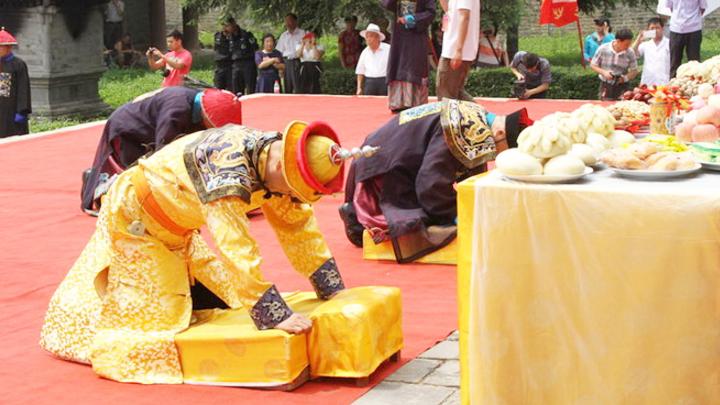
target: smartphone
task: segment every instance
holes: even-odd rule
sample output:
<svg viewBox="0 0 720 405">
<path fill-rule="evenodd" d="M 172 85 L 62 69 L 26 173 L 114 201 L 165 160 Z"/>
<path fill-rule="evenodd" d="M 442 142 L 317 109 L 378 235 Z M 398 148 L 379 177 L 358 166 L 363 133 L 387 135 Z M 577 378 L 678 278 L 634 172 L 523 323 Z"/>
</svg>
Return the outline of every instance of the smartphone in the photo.
<svg viewBox="0 0 720 405">
<path fill-rule="evenodd" d="M 654 39 L 656 36 L 656 31 L 654 30 L 646 30 L 644 31 L 643 32 L 643 39 L 647 40 L 650 39 Z"/>
</svg>

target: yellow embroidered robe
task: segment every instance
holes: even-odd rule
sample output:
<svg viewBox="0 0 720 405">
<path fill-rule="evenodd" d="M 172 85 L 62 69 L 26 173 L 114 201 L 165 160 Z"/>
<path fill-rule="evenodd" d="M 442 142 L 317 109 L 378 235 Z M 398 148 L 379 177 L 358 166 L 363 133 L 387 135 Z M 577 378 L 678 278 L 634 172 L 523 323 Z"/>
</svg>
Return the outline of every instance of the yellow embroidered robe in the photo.
<svg viewBox="0 0 720 405">
<path fill-rule="evenodd" d="M 265 200 L 259 176 L 263 149 L 281 136 L 277 133 L 264 133 L 242 126 L 228 126 L 183 137 L 119 176 L 103 202 L 95 233 L 51 299 L 41 334 L 41 347 L 62 358 L 91 364 L 97 374 L 117 381 L 147 383 L 182 383 L 182 373 L 173 336 L 189 326 L 192 314 L 191 281 L 196 278 L 232 308 L 246 307 L 259 329 L 270 328 L 290 316 L 291 312 L 273 285 L 263 279 L 260 269 L 261 258 L 256 243 L 250 235 L 246 212 L 257 202 L 272 226 L 295 270 L 309 278 L 319 297 L 326 298 L 344 287 L 333 258 L 318 228 L 311 206 L 295 202 L 289 196 L 274 196 Z M 135 170 L 142 170 L 153 195 L 164 213 L 177 224 L 192 231 L 183 236 L 170 233 L 138 204 L 132 177 Z M 206 224 L 220 256 L 212 252 L 196 230 Z M 139 236 L 128 229 L 137 220 L 145 229 Z"/>
</svg>

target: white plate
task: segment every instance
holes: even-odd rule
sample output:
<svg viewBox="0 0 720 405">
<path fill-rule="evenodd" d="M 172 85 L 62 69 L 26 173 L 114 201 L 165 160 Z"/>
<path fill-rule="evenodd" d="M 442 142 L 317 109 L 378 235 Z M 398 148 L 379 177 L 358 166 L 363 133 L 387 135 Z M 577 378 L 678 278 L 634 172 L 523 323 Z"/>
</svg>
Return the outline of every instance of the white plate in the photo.
<svg viewBox="0 0 720 405">
<path fill-rule="evenodd" d="M 652 180 L 655 179 L 662 179 L 679 177 L 694 173 L 700 170 L 702 167 L 698 162 L 695 167 L 687 170 L 667 171 L 638 170 L 611 168 L 616 174 L 626 177 L 632 178 Z"/>
<path fill-rule="evenodd" d="M 590 167 L 586 167 L 584 173 L 576 175 L 512 175 L 502 174 L 509 179 L 523 182 L 534 183 L 546 184 L 561 183 L 567 183 L 575 181 L 591 173 L 593 173 L 593 169 Z"/>
<path fill-rule="evenodd" d="M 701 164 L 704 169 L 716 171 L 720 171 L 720 162 L 708 162 L 700 161 Z"/>
</svg>

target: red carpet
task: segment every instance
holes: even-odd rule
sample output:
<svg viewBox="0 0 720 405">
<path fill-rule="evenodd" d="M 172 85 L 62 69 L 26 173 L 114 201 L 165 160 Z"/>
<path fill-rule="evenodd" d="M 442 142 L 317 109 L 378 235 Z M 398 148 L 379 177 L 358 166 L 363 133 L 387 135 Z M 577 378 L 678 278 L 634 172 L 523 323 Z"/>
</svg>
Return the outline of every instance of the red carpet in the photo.
<svg viewBox="0 0 720 405">
<path fill-rule="evenodd" d="M 123 384 L 98 378 L 90 367 L 54 359 L 38 346 L 39 333 L 49 298 L 88 240 L 93 230 L 95 220 L 81 213 L 79 195 L 81 173 L 91 162 L 102 125 L 89 128 L 67 131 L 45 137 L 0 145 L 0 284 L 0 365 L 0 402 L 6 404 L 143 404 L 300 403 L 346 404 L 361 396 L 368 388 L 356 388 L 348 381 L 329 381 L 311 382 L 291 394 L 245 389 L 180 385 L 175 386 Z M 316 209 L 320 223 L 348 286 L 371 285 L 390 285 L 402 288 L 405 343 L 402 362 L 410 360 L 457 328 L 455 269 L 449 266 L 405 265 L 362 261 L 360 250 L 346 242 L 337 210 L 341 196 L 323 200 Z M 367 134 L 390 118 L 385 99 L 323 96 L 271 96 L 248 99 L 243 106 L 245 124 L 265 130 L 282 130 L 290 119 L 326 120 L 336 129 L 345 145 L 358 145 Z M 281 291 L 308 290 L 311 285 L 291 270 L 271 230 L 261 218 L 254 218 L 253 233 L 259 242 L 265 260 L 263 268 L 266 278 L 275 282 Z M 554 101 L 512 102 L 482 101 L 490 110 L 500 113 L 510 112 L 525 104 L 534 118 L 556 111 L 569 111 L 579 106 L 577 102 Z M 372 380 L 374 385 L 397 368 L 397 364 L 382 367 Z"/>
</svg>

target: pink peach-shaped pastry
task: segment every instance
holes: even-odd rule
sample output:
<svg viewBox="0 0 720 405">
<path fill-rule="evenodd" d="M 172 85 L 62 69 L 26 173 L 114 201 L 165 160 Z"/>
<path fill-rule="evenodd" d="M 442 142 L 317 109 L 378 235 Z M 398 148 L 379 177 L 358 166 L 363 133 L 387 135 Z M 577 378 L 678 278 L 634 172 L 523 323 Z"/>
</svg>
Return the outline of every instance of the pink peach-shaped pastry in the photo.
<svg viewBox="0 0 720 405">
<path fill-rule="evenodd" d="M 682 122 L 684 123 L 688 123 L 694 125 L 698 124 L 697 123 L 697 111 L 694 110 L 687 113 L 683 116 Z"/>
<path fill-rule="evenodd" d="M 720 110 L 714 107 L 710 106 L 705 106 L 697 111 L 697 124 L 707 124 L 720 125 Z"/>
<path fill-rule="evenodd" d="M 693 142 L 714 142 L 720 138 L 720 130 L 712 124 L 698 124 L 692 129 L 691 138 Z"/>
<path fill-rule="evenodd" d="M 689 123 L 687 122 L 683 122 L 675 127 L 675 136 L 680 140 L 684 142 L 692 142 L 692 131 L 696 124 Z"/>
<path fill-rule="evenodd" d="M 702 97 L 696 96 L 690 100 L 691 102 L 691 106 L 693 110 L 698 110 L 706 106 L 706 102 L 705 101 Z"/>
</svg>

